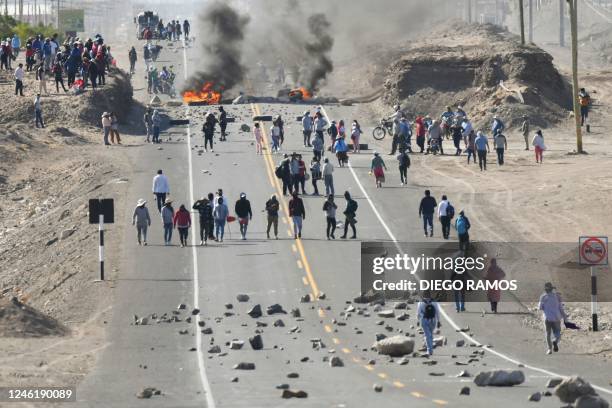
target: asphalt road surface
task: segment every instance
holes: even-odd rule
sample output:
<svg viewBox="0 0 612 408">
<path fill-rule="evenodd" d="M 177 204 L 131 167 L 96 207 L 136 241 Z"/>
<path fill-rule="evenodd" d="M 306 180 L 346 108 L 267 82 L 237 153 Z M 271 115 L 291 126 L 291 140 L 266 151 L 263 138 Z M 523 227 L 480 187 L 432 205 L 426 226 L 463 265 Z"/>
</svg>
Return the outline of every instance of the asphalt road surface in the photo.
<svg viewBox="0 0 612 408">
<path fill-rule="evenodd" d="M 411 305 L 406 321 L 391 319 L 382 326 L 370 306 L 370 317 L 354 313 L 347 319 L 342 312 L 360 291 L 360 240 L 419 241 L 423 239 L 417 205 L 426 187 L 438 198 L 442 193 L 424 177 L 428 168 L 411 168 L 409 186 L 400 186 L 395 158 L 385 155 L 388 183 L 378 190 L 368 173 L 372 150 L 351 156 L 349 168 L 335 169 L 334 180 L 339 211 L 344 209 L 343 191 L 350 191 L 359 204 L 358 240 L 326 240 L 322 197 L 304 196 L 306 212 L 302 240 L 293 240 L 285 199 L 279 219 L 280 240 L 266 240 L 264 204 L 271 195 L 283 196 L 273 171 L 281 155 L 256 155 L 253 135 L 238 128 L 255 114 L 282 114 L 287 124 L 284 152 L 301 152 L 308 164 L 312 155 L 302 144 L 300 125 L 295 119 L 308 105 L 259 105 L 227 106 L 236 122 L 229 125 L 228 142 L 217 142 L 214 152 L 198 153 L 203 142 L 201 131 L 202 115 L 209 107 L 186 107 L 166 108 L 171 118 L 186 112 L 192 120 L 189 127 L 167 128 L 160 148 L 135 139 L 133 188 L 119 205 L 125 205 L 129 216 L 138 198 L 146 198 L 153 218 L 148 247 L 137 246 L 135 233 L 130 230 L 123 245 L 121 275 L 116 282 L 114 309 L 108 335 L 109 346 L 103 351 L 95 368 L 78 389 L 78 407 L 166 407 L 361 406 L 461 407 L 484 406 L 524 407 L 531 392 L 542 391 L 551 376 L 579 374 L 597 386 L 601 395 L 610 399 L 609 366 L 590 356 L 576 355 L 562 347 L 554 356 L 546 356 L 543 336 L 520 328 L 520 306 L 504 302 L 500 308 L 514 313 L 480 316 L 485 304 L 467 304 L 468 312 L 457 316 L 452 305 L 445 305 L 441 333 L 449 342 L 429 359 L 414 357 L 404 366 L 370 350 L 376 333 L 416 332 L 416 305 Z M 168 175 L 175 209 L 182 203 L 190 208 L 194 200 L 222 187 L 231 211 L 241 192 L 246 192 L 254 211 L 246 242 L 239 239 L 238 223 L 231 224 L 225 242 L 199 246 L 197 214 L 192 214 L 194 226 L 190 231 L 190 247 L 180 249 L 176 232 L 171 247 L 163 246 L 162 228 L 151 191 L 151 180 L 159 167 Z M 522 386 L 502 388 L 474 386 L 472 378 L 456 378 L 463 369 L 473 374 L 493 368 L 520 369 L 527 375 Z M 181 302 L 188 306 L 180 315 L 183 320 L 195 306 L 202 311 L 192 322 L 133 325 L 133 315 L 172 313 Z M 197 61 L 165 47 L 161 58 L 189 75 Z M 283 400 L 277 385 L 285 383 L 309 394 L 307 399 Z M 354 107 L 324 106 L 329 118 L 353 120 Z M 299 307 L 302 317 L 265 314 L 266 307 L 278 303 L 287 311 Z M 259 352 L 250 349 L 247 339 L 260 330 L 265 348 Z M 163 394 L 140 400 L 135 395 L 145 387 L 157 387 Z M 265 315 L 255 320 L 245 313 L 256 304 L 261 304 Z M 323 291 L 327 299 L 302 304 L 299 299 L 307 293 L 316 298 Z M 246 342 L 242 350 L 230 350 L 226 343 L 236 338 Z M 248 371 L 232 369 L 238 362 L 253 362 L 257 369 Z M 340 356 L 345 367 L 332 367 L 322 359 Z M 556 397 L 544 397 L 538 406 L 559 407 Z M 457 365 L 483 349 L 485 354 L 466 366 Z M 235 299 L 238 293 L 248 293 L 250 301 L 242 304 Z M 198 321 L 213 329 L 213 334 L 202 334 Z M 135 77 L 137 88 L 142 87 L 143 66 Z M 140 88 L 135 96 L 145 102 L 150 98 Z M 471 396 L 459 396 L 459 390 L 470 385 Z M 208 353 L 211 344 L 220 345 L 222 353 Z M 326 347 L 314 349 L 312 339 L 320 339 Z M 365 122 L 365 139 L 370 139 L 371 126 Z M 285 327 L 273 327 L 274 320 L 283 319 Z M 374 383 L 384 386 L 382 393 L 373 392 Z M 457 328 L 470 326 L 469 334 L 457 332 Z M 454 347 L 459 339 L 466 340 L 466 347 Z M 264 123 L 267 145 L 269 123 Z M 288 373 L 298 373 L 299 378 L 287 378 Z M 477 239 L 479 224 L 472 231 Z M 307 193 L 313 189 L 307 181 Z"/>
</svg>

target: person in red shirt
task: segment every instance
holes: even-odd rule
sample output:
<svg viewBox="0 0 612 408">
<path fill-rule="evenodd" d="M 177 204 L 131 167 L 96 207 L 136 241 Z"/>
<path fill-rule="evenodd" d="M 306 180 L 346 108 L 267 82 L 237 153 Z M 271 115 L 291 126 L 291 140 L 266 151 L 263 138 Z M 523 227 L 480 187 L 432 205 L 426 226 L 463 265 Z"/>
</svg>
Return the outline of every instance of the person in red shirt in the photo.
<svg viewBox="0 0 612 408">
<path fill-rule="evenodd" d="M 426 129 L 423 121 L 423 117 L 422 116 L 418 116 L 415 120 L 416 128 L 416 142 L 417 144 L 420 148 L 420 153 L 423 153 L 424 149 L 425 141 Z"/>
<path fill-rule="evenodd" d="M 300 192 L 299 191 L 299 187 L 301 184 L 302 194 L 306 194 L 305 190 L 306 172 L 306 166 L 304 161 L 303 160 L 301 155 L 297 155 L 298 165 L 298 173 L 296 179 L 294 183 L 294 191 Z"/>
<path fill-rule="evenodd" d="M 305 208 L 302 199 L 298 196 L 298 192 L 294 191 L 292 194 L 292 198 L 289 202 L 289 212 L 291 217 L 292 217 L 294 229 L 294 238 L 296 239 L 301 238 L 302 226 L 302 222 L 305 218 Z"/>
<path fill-rule="evenodd" d="M 180 239 L 181 243 L 181 247 L 185 247 L 187 244 L 188 235 L 188 231 L 191 225 L 191 219 L 189 211 L 185 207 L 184 205 L 181 205 L 179 209 L 175 214 L 173 220 L 174 227 L 178 229 Z"/>
</svg>

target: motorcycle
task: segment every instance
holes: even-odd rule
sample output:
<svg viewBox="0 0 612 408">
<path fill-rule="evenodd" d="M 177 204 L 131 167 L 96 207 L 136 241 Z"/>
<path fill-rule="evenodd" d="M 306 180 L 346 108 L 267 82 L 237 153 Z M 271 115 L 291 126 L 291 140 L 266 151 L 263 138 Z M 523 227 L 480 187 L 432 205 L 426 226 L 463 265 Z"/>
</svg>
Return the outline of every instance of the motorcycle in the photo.
<svg viewBox="0 0 612 408">
<path fill-rule="evenodd" d="M 385 138 L 386 134 L 392 135 L 393 129 L 393 121 L 385 118 L 384 118 L 380 120 L 380 124 L 373 129 L 373 133 L 372 134 L 375 140 L 382 140 Z"/>
</svg>

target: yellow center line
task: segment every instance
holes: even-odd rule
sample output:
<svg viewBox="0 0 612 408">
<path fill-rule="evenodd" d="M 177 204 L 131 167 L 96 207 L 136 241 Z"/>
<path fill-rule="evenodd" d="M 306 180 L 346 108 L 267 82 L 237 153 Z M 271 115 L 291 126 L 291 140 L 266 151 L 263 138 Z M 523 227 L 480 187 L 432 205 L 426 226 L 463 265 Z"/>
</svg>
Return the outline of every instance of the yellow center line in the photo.
<svg viewBox="0 0 612 408">
<path fill-rule="evenodd" d="M 432 401 L 436 404 L 441 405 L 448 405 L 448 401 L 436 399 L 435 399 Z"/>
<path fill-rule="evenodd" d="M 340 340 L 337 338 L 332 338 L 332 341 L 335 342 L 333 343 L 337 345 L 340 344 Z"/>
<path fill-rule="evenodd" d="M 352 357 L 352 361 L 355 363 L 359 363 L 361 361 L 356 357 Z"/>
<path fill-rule="evenodd" d="M 426 397 L 422 394 L 416 391 L 412 391 L 414 392 L 409 393 L 413 396 L 417 398 L 422 398 Z"/>
<path fill-rule="evenodd" d="M 307 286 L 308 284 L 308 282 L 305 276 L 303 276 L 302 279 L 304 285 Z"/>
<path fill-rule="evenodd" d="M 321 308 L 318 309 L 318 314 L 320 318 L 324 318 L 326 315 L 325 311 Z M 302 278 L 306 281 L 305 277 Z"/>
<path fill-rule="evenodd" d="M 297 252 L 297 248 L 294 243 L 293 245 L 292 243 L 292 248 L 293 252 Z"/>
<path fill-rule="evenodd" d="M 393 384 L 395 387 L 400 388 L 404 388 L 405 386 L 404 384 L 399 381 L 394 381 Z"/>
<path fill-rule="evenodd" d="M 306 256 L 301 240 L 297 238 L 296 242 L 297 248 L 300 254 L 303 265 L 306 272 L 306 275 L 313 292 L 313 298 L 316 298 L 320 293 L 316 282 L 314 279 L 311 268 Z M 271 155 L 271 151 L 269 148 L 268 136 L 267 131 L 263 125 L 261 124 L 263 140 L 267 154 L 262 155 L 268 165 L 268 169 L 269 175 L 274 173 L 274 164 Z M 273 185 L 276 187 L 279 197 L 282 197 L 282 188 L 277 178 L 273 177 L 271 181 Z M 251 104 L 251 107 L 255 115 L 262 115 L 259 106 L 255 104 Z M 287 203 L 283 200 L 279 200 L 284 211 L 287 217 L 289 217 L 289 213 Z M 288 236 L 292 236 L 291 231 Z"/>
<path fill-rule="evenodd" d="M 328 325 L 324 325 L 324 328 L 327 333 L 331 333 L 332 332 L 332 328 Z"/>
<path fill-rule="evenodd" d="M 385 379 L 389 376 L 388 375 L 384 373 L 379 373 L 377 374 L 380 378 Z M 369 365 L 368 367 L 370 367 Z"/>
<path fill-rule="evenodd" d="M 301 261 L 299 260 L 297 260 L 297 264 L 299 269 L 303 269 L 303 265 Z"/>
<path fill-rule="evenodd" d="M 346 354 L 350 354 L 351 352 L 351 350 L 347 348 L 342 348 L 342 352 Z"/>
<path fill-rule="evenodd" d="M 367 365 L 363 365 L 364 368 L 369 371 L 374 371 L 375 368 L 373 366 Z"/>
</svg>

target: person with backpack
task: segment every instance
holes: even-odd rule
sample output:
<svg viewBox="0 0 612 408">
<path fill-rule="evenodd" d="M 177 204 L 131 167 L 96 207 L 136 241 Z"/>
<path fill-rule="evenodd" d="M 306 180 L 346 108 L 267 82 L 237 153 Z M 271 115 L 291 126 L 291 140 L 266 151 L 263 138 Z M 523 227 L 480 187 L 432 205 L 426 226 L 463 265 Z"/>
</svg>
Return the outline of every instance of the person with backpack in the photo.
<svg viewBox="0 0 612 408">
<path fill-rule="evenodd" d="M 540 296 L 538 309 L 542 311 L 544 323 L 546 340 L 548 348 L 545 354 L 552 354 L 552 351 L 556 352 L 560 351 L 558 347 L 561 335 L 561 320 L 566 321 L 568 316 L 565 312 L 561 297 L 558 293 L 554 291 L 554 287 L 551 282 L 546 282 L 544 286 L 544 293 Z"/>
<path fill-rule="evenodd" d="M 581 88 L 578 96 L 579 100 L 581 117 L 581 128 L 588 119 L 590 103 L 591 103 L 590 95 L 586 92 L 585 88 Z M 587 124 L 586 130 L 590 133 L 590 125 Z"/>
<path fill-rule="evenodd" d="M 334 152 L 334 148 L 336 140 L 338 136 L 338 128 L 335 121 L 331 121 L 331 123 L 327 130 L 327 132 L 330 138 L 330 149 L 333 154 Z"/>
<path fill-rule="evenodd" d="M 427 226 L 429 225 L 430 231 L 429 237 L 433 237 L 433 216 L 437 203 L 434 197 L 431 197 L 430 190 L 425 190 L 425 197 L 423 197 L 420 203 L 419 210 L 419 217 L 423 217 L 423 224 L 424 234 L 426 238 L 428 235 L 428 230 Z"/>
<path fill-rule="evenodd" d="M 273 224 L 274 228 L 275 239 L 278 239 L 278 214 L 280 205 L 276 197 L 276 195 L 272 195 L 270 199 L 266 202 L 265 206 L 265 210 L 267 213 L 267 238 L 270 239 L 270 230 Z"/>
<path fill-rule="evenodd" d="M 355 224 L 357 223 L 356 216 L 356 212 L 358 208 L 358 203 L 354 200 L 352 198 L 349 191 L 345 191 L 344 196 L 346 200 L 347 204 L 346 208 L 344 212 L 345 217 L 344 232 L 340 239 L 346 239 L 349 226 L 351 227 L 353 234 L 350 239 L 356 239 L 356 229 Z"/>
<path fill-rule="evenodd" d="M 411 164 L 409 156 L 404 148 L 402 149 L 397 157 L 399 168 L 401 184 L 403 186 L 408 184 L 407 171 Z"/>
<path fill-rule="evenodd" d="M 449 239 L 451 221 L 454 216 L 454 208 L 448 200 L 446 195 L 443 195 L 441 201 L 438 206 L 438 217 L 441 224 L 442 230 L 443 238 L 447 240 Z"/>
<path fill-rule="evenodd" d="M 345 138 L 338 136 L 333 146 L 333 150 L 336 152 L 336 156 L 338 161 L 339 167 L 344 167 L 344 163 L 348 163 L 348 157 L 347 153 L 348 151 L 348 147 L 345 141 Z"/>
<path fill-rule="evenodd" d="M 198 200 L 193 204 L 192 209 L 198 211 L 199 215 L 199 225 L 200 229 L 199 231 L 201 240 L 199 245 L 207 245 L 208 238 L 212 235 L 213 225 L 214 227 L 213 211 L 213 207 L 211 202 L 214 197 L 212 193 L 208 193 L 208 197 L 203 197 L 199 200 Z"/>
<path fill-rule="evenodd" d="M 173 225 L 174 215 L 175 215 L 174 210 L 172 206 L 172 201 L 170 198 L 166 198 L 164 202 L 164 206 L 162 208 L 161 212 L 161 216 L 164 232 L 164 245 L 171 245 L 171 241 L 173 229 Z"/>
<path fill-rule="evenodd" d="M 336 221 L 336 215 L 337 205 L 334 201 L 334 196 L 330 194 L 325 202 L 323 206 L 323 210 L 326 215 L 326 234 L 327 240 L 335 239 L 334 233 L 336 229 L 337 222 Z"/>
<path fill-rule="evenodd" d="M 319 194 L 317 183 L 317 181 L 321 179 L 321 165 L 319 159 L 315 156 L 314 155 L 310 163 L 311 181 L 314 191 L 312 195 L 314 196 L 318 196 Z"/>
<path fill-rule="evenodd" d="M 417 315 L 418 317 L 417 324 L 420 324 L 424 334 L 428 357 L 429 356 L 433 355 L 433 336 L 435 329 L 441 327 L 439 306 L 437 302 L 433 300 L 430 291 L 424 291 L 422 298 L 417 307 Z"/>
<path fill-rule="evenodd" d="M 325 192 L 326 196 L 335 194 L 334 187 L 333 179 L 333 175 L 334 167 L 327 157 L 324 159 L 324 163 L 322 169 L 322 173 L 324 181 L 325 188 Z"/>
<path fill-rule="evenodd" d="M 181 205 L 179 209 L 174 216 L 173 223 L 174 227 L 178 229 L 181 245 L 181 247 L 186 247 L 188 244 L 188 231 L 191 226 L 191 217 L 189 212 L 184 205 Z"/>
<path fill-rule="evenodd" d="M 471 227 L 469 220 L 465 215 L 464 211 L 461 210 L 455 222 L 455 228 L 457 232 L 459 241 L 459 250 L 465 254 L 468 250 L 469 246 L 469 230 Z"/>
<path fill-rule="evenodd" d="M 223 242 L 225 225 L 229 214 L 229 210 L 222 196 L 217 197 L 217 205 L 215 205 L 213 211 L 213 215 L 215 226 L 215 234 L 217 242 Z"/>
<path fill-rule="evenodd" d="M 297 191 L 292 192 L 292 198 L 289 202 L 289 214 L 292 218 L 293 222 L 294 234 L 294 239 L 301 238 L 302 230 L 302 224 L 305 217 L 305 208 L 302 200 L 299 196 Z"/>
<path fill-rule="evenodd" d="M 251 206 L 249 201 L 246 197 L 246 193 L 241 193 L 240 198 L 235 205 L 235 212 L 239 222 L 240 227 L 240 231 L 242 238 L 242 240 L 246 240 L 246 235 L 249 221 L 252 219 L 252 213 Z"/>
<path fill-rule="evenodd" d="M 281 161 L 275 170 L 275 174 L 277 178 L 281 179 L 282 183 L 283 195 L 285 196 L 289 193 L 290 195 L 292 191 L 291 168 L 291 160 L 286 153 L 285 153 Z"/>
</svg>

